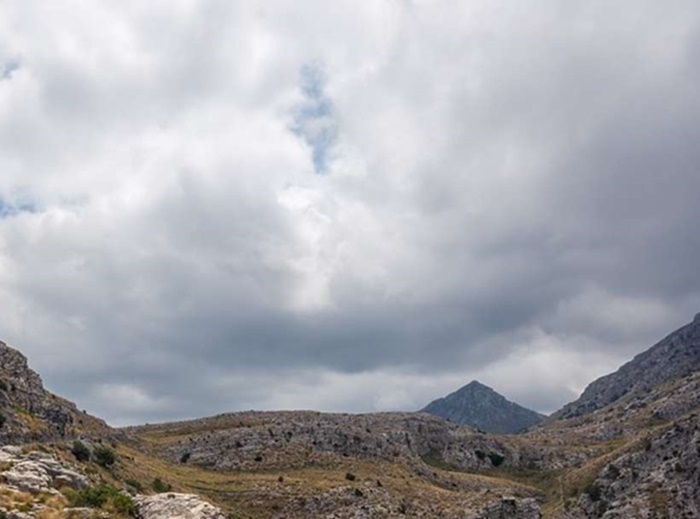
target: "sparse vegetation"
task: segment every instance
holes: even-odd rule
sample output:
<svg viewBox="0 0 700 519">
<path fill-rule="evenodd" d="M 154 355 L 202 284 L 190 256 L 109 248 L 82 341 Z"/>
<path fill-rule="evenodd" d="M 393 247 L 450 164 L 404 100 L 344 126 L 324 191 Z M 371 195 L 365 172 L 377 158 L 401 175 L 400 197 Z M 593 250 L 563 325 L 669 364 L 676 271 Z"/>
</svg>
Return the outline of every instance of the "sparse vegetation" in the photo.
<svg viewBox="0 0 700 519">
<path fill-rule="evenodd" d="M 64 490 L 64 494 L 70 506 L 75 507 L 85 507 L 101 509 L 119 516 L 136 516 L 137 508 L 132 498 L 128 495 L 105 483 L 99 485 L 89 487 L 78 491 L 70 489 Z"/>
<path fill-rule="evenodd" d="M 112 467 L 116 461 L 116 455 L 114 451 L 110 448 L 102 445 L 98 445 L 94 450 L 93 455 L 96 463 L 106 468 Z"/>
</svg>

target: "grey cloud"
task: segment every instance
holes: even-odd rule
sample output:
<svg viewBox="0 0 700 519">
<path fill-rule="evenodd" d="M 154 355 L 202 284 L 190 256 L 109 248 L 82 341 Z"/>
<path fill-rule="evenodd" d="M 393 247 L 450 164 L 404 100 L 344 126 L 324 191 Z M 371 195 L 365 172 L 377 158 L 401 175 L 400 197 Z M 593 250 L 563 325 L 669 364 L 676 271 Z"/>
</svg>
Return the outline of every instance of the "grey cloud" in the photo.
<svg viewBox="0 0 700 519">
<path fill-rule="evenodd" d="M 592 377 L 604 373 L 692 317 L 700 305 L 698 210 L 698 104 L 693 87 L 699 71 L 700 12 L 692 2 L 570 6 L 542 1 L 523 8 L 508 4 L 338 3 L 331 7 L 281 2 L 276 8 L 209 2 L 199 7 L 121 6 L 88 12 L 43 31 L 39 17 L 23 17 L 21 2 L 2 7 L 16 23 L 0 42 L 22 58 L 22 67 L 0 84 L 0 200 L 15 201 L 20 191 L 35 207 L 0 220 L 0 334 L 29 355 L 52 389 L 119 423 L 182 417 L 250 407 L 299 406 L 358 411 L 416 407 L 476 376 L 523 403 L 548 412 L 572 397 Z M 319 159 L 292 128 L 304 100 L 298 77 L 303 63 L 318 63 L 326 73 L 322 101 L 333 108 L 333 151 Z"/>
</svg>

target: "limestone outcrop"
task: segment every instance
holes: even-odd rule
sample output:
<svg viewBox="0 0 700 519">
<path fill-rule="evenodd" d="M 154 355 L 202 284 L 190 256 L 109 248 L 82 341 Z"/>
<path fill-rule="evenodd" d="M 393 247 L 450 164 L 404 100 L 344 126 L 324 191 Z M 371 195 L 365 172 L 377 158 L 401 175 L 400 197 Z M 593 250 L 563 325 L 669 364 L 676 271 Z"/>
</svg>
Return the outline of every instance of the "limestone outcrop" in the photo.
<svg viewBox="0 0 700 519">
<path fill-rule="evenodd" d="M 139 507 L 139 514 L 140 519 L 224 519 L 226 517 L 220 509 L 203 500 L 195 495 L 169 492 L 150 496 L 139 496 L 135 499 Z"/>
</svg>

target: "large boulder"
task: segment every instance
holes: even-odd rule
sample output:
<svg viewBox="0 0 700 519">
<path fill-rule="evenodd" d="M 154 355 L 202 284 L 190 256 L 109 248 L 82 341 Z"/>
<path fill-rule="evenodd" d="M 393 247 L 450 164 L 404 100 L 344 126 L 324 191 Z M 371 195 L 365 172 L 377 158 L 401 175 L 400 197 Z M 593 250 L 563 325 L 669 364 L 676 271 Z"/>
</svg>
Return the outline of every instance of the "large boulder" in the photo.
<svg viewBox="0 0 700 519">
<path fill-rule="evenodd" d="M 139 517 L 142 519 L 226 519 L 224 513 L 218 508 L 204 501 L 196 495 L 169 492 L 150 496 L 138 496 L 135 500 L 139 508 Z"/>
</svg>

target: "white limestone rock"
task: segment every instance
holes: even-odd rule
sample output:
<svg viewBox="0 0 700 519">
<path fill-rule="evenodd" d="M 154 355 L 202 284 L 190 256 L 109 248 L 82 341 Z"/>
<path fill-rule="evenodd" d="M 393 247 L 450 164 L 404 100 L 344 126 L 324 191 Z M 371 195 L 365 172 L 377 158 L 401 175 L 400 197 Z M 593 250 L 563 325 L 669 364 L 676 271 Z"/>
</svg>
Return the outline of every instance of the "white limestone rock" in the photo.
<svg viewBox="0 0 700 519">
<path fill-rule="evenodd" d="M 139 516 L 143 519 L 225 519 L 225 516 L 220 509 L 204 501 L 196 495 L 169 492 L 150 496 L 137 496 L 135 500 L 139 508 Z"/>
</svg>

